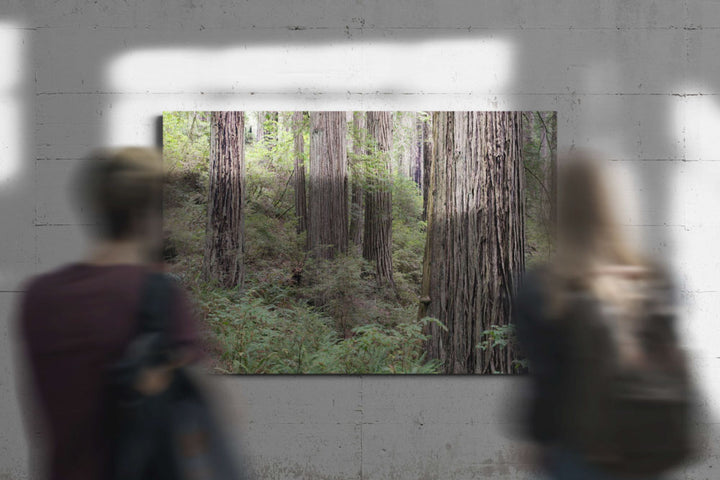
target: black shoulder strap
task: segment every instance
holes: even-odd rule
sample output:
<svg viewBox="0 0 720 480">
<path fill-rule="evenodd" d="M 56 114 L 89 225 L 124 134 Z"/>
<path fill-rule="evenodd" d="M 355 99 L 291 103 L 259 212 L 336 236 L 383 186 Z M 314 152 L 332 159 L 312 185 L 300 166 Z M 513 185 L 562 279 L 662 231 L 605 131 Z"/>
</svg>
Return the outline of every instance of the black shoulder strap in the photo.
<svg viewBox="0 0 720 480">
<path fill-rule="evenodd" d="M 141 294 L 140 304 L 138 313 L 139 319 L 139 333 L 159 333 L 164 332 L 169 328 L 169 324 L 172 286 L 172 281 L 165 273 L 154 272 L 148 274 L 145 279 Z"/>
</svg>

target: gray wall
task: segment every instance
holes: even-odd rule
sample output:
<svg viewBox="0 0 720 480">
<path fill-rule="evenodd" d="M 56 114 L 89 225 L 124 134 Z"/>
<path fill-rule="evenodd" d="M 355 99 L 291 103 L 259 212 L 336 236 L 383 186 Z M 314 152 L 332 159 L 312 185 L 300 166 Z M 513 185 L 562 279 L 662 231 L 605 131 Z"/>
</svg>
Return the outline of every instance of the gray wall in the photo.
<svg viewBox="0 0 720 480">
<path fill-rule="evenodd" d="M 720 203 L 720 154 L 717 137 L 720 126 L 720 4 L 710 0 L 576 1 L 314 1 L 300 2 L 209 0 L 124 1 L 36 0 L 31 10 L 20 0 L 5 0 L 0 8 L 0 40 L 0 148 L 0 317 L 3 323 L 0 351 L 0 478 L 26 478 L 30 470 L 12 373 L 11 313 L 26 277 L 82 255 L 86 240 L 66 197 L 67 181 L 89 148 L 109 144 L 154 144 L 156 118 L 163 110 L 194 109 L 485 109 L 558 110 L 559 146 L 593 146 L 609 154 L 621 195 L 640 193 L 644 199 L 623 213 L 629 231 L 638 235 L 652 252 L 674 264 L 685 303 L 684 339 L 691 346 L 710 417 L 704 427 L 712 438 L 720 410 L 720 392 L 711 383 L 718 368 L 720 330 L 713 324 L 720 307 L 717 243 L 720 223 L 714 210 Z M 526 447 L 515 438 L 509 407 L 521 393 L 521 379 L 490 377 L 229 377 L 213 379 L 223 394 L 250 461 L 262 478 L 350 479 L 355 478 L 529 478 L 531 465 Z M 678 478 L 714 478 L 719 451 L 712 442 L 704 451 L 702 461 L 677 473 Z M 210 74 L 205 66 L 226 61 L 227 67 Z M 234 48 L 225 58 L 216 54 Z"/>
</svg>

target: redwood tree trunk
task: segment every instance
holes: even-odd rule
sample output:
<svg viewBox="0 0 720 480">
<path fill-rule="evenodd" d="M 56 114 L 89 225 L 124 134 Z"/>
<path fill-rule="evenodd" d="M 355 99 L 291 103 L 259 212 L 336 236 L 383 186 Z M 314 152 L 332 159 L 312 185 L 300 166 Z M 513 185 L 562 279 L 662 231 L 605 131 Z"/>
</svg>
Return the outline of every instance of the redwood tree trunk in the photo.
<svg viewBox="0 0 720 480">
<path fill-rule="evenodd" d="M 398 111 L 393 114 L 393 122 L 397 127 L 394 132 L 395 142 L 398 151 L 397 160 L 395 164 L 397 174 L 405 178 L 412 178 L 412 172 L 414 156 L 413 138 L 414 134 L 414 118 L 415 112 Z"/>
<path fill-rule="evenodd" d="M 353 112 L 353 152 L 356 157 L 350 164 L 351 174 L 351 191 L 350 222 L 349 233 L 350 241 L 357 247 L 362 247 L 363 231 L 364 198 L 363 191 L 362 158 L 367 154 L 365 145 L 366 135 L 365 112 Z"/>
<path fill-rule="evenodd" d="M 308 238 L 308 248 L 311 254 L 317 257 L 329 259 L 340 253 L 347 253 L 348 239 L 348 209 L 346 159 L 346 121 L 345 112 L 310 112 L 311 127 L 310 156 Z"/>
<path fill-rule="evenodd" d="M 206 280 L 216 282 L 227 288 L 242 286 L 244 275 L 243 263 L 244 243 L 243 211 L 244 207 L 244 112 L 213 112 L 211 116 L 211 138 L 206 235 L 203 265 L 203 273 Z"/>
<path fill-rule="evenodd" d="M 372 147 L 371 154 L 373 158 L 370 163 L 369 185 L 365 195 L 365 213 L 363 251 L 363 257 L 375 263 L 377 280 L 380 285 L 387 285 L 394 286 L 392 262 L 392 186 L 390 151 L 392 147 L 393 123 L 393 116 L 391 112 L 367 112 L 366 116 L 367 132 Z"/>
<path fill-rule="evenodd" d="M 415 182 L 418 188 L 422 190 L 423 184 L 423 141 L 424 143 L 423 128 L 424 123 L 420 114 L 416 114 L 415 123 L 414 150 L 414 154 L 412 172 L 412 178 Z"/>
<path fill-rule="evenodd" d="M 431 323 L 427 357 L 443 361 L 445 373 L 512 373 L 511 356 L 507 349 L 488 349 L 484 351 L 476 347 L 483 339 L 482 332 L 494 325 L 507 325 L 511 317 L 511 299 L 524 266 L 524 238 L 522 132 L 520 112 L 434 112 L 432 134 L 434 142 L 428 208 L 428 231 L 423 270 L 420 316 L 436 317 L 448 330 Z"/>
<path fill-rule="evenodd" d="M 423 206 L 422 220 L 427 220 L 427 208 L 430 180 L 430 172 L 432 156 L 431 120 L 423 122 L 422 165 L 422 184 Z"/>
<path fill-rule="evenodd" d="M 307 230 L 307 206 L 306 191 L 305 168 L 305 147 L 303 133 L 304 117 L 303 112 L 297 111 L 292 114 L 292 130 L 294 134 L 295 175 L 295 210 L 298 221 L 297 232 L 300 233 Z"/>
</svg>

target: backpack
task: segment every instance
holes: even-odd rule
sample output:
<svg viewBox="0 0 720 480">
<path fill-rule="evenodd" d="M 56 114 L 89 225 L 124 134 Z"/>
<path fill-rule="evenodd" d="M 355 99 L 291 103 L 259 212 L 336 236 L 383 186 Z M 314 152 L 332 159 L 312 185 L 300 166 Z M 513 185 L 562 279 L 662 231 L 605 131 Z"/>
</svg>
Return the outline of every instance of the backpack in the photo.
<svg viewBox="0 0 720 480">
<path fill-rule="evenodd" d="M 167 334 L 173 285 L 171 279 L 160 273 L 148 274 L 142 293 L 139 310 L 139 331 L 120 359 L 109 368 L 107 391 L 107 429 L 111 438 L 111 451 L 109 480 L 178 480 L 182 479 L 233 480 L 246 478 L 238 460 L 234 457 L 214 415 L 209 400 L 187 367 L 174 368 L 169 387 L 157 395 L 145 396 L 134 388 L 141 369 L 171 363 L 174 353 Z"/>
<path fill-rule="evenodd" d="M 566 292 L 566 308 L 560 320 L 561 327 L 567 334 L 567 372 L 562 410 L 562 435 L 573 448 L 577 448 L 588 463 L 611 473 L 635 475 L 656 474 L 677 466 L 687 460 L 694 450 L 692 430 L 692 390 L 686 355 L 679 345 L 674 333 L 675 310 L 668 283 L 661 274 L 649 274 L 639 278 L 627 278 L 620 276 L 608 279 L 610 284 L 623 290 L 628 301 L 618 304 L 600 301 L 596 295 L 582 289 Z"/>
</svg>

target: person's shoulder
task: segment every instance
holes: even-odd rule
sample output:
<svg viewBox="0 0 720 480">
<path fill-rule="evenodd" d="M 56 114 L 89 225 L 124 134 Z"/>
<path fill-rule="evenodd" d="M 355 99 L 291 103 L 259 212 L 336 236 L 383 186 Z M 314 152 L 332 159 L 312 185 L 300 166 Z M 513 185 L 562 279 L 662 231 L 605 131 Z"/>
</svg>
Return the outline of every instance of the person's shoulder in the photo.
<svg viewBox="0 0 720 480">
<path fill-rule="evenodd" d="M 46 272 L 34 275 L 30 277 L 23 282 L 21 289 L 24 292 L 25 296 L 34 295 L 44 292 L 56 285 L 62 284 L 64 278 L 75 268 L 77 264 L 67 264 Z"/>
<path fill-rule="evenodd" d="M 26 279 L 21 285 L 21 289 L 22 293 L 19 298 L 17 307 L 17 319 L 18 325 L 22 330 L 32 329 L 32 326 L 43 317 L 43 312 L 53 308 L 49 305 L 55 305 L 55 300 L 60 295 L 59 291 L 66 282 L 67 274 L 74 267 L 70 264 L 68 264 L 43 273 L 37 274 Z"/>
</svg>

